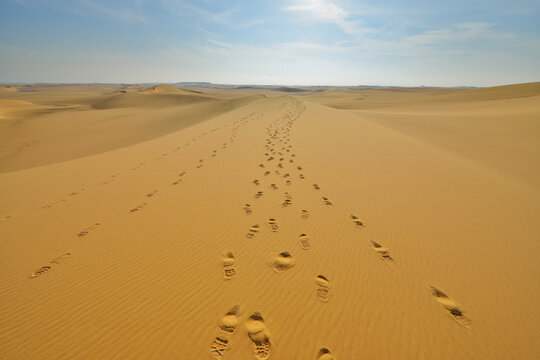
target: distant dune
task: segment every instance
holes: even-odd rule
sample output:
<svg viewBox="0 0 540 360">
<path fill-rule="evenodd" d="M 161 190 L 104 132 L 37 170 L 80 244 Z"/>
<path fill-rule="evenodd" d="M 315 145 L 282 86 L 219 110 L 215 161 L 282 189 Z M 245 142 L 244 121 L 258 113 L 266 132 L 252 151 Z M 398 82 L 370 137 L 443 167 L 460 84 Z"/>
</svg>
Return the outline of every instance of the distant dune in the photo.
<svg viewBox="0 0 540 360">
<path fill-rule="evenodd" d="M 203 359 L 340 360 L 352 359 L 533 360 L 540 358 L 539 266 L 540 242 L 540 83 L 480 89 L 402 88 L 317 88 L 307 89 L 266 87 L 242 89 L 206 87 L 203 94 L 169 85 L 16 85 L 23 90 L 0 92 L 0 233 L 2 257 L 0 264 L 0 354 L 2 359 Z"/>
<path fill-rule="evenodd" d="M 172 85 L 166 84 L 161 84 L 159 85 L 153 86 L 140 91 L 140 93 L 147 94 L 176 94 L 191 95 L 199 93 L 195 91 L 178 88 Z"/>
<path fill-rule="evenodd" d="M 325 93 L 308 96 L 311 100 L 337 108 L 350 110 L 361 117 L 401 132 L 469 159 L 529 186 L 539 187 L 540 181 L 539 167 L 532 165 L 540 156 L 540 83 L 526 83 L 488 88 L 468 89 L 427 89 L 423 88 L 411 89 L 400 89 L 398 96 L 395 91 L 383 88 L 372 90 L 345 90 L 335 89 Z"/>
<path fill-rule="evenodd" d="M 189 90 L 179 89 L 165 84 L 140 90 L 136 87 L 68 86 L 63 87 L 38 87 L 35 92 L 11 93 L 10 97 L 17 96 L 35 101 L 0 99 L 0 119 L 4 119 L 0 133 L 0 173 L 62 161 L 90 155 L 126 146 L 167 134 L 208 119 L 218 114 L 225 113 L 259 98 L 259 96 L 246 96 L 227 99 L 197 94 Z M 121 93 L 122 89 L 130 92 Z"/>
<path fill-rule="evenodd" d="M 287 92 L 305 92 L 306 90 L 298 88 L 290 87 L 278 87 L 273 89 L 274 91 Z"/>
</svg>

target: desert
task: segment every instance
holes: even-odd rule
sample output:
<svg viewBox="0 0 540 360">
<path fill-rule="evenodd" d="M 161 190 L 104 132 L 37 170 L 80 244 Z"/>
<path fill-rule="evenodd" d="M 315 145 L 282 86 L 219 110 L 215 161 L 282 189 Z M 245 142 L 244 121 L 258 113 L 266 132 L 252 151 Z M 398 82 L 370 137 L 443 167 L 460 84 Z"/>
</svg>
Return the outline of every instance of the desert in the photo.
<svg viewBox="0 0 540 360">
<path fill-rule="evenodd" d="M 474 89 L 414 88 L 303 88 L 293 93 L 274 88 L 182 87 L 170 85 L 11 85 L 0 92 L 0 167 L 1 301 L 0 352 L 5 359 L 103 359 L 126 358 L 185 359 L 535 359 L 540 353 L 538 338 L 540 323 L 538 274 L 540 191 L 540 83 Z"/>
<path fill-rule="evenodd" d="M 0 11 L 0 360 L 539 360 L 540 356 L 540 10 L 539 1 L 265 0 L 1 0 Z"/>
</svg>

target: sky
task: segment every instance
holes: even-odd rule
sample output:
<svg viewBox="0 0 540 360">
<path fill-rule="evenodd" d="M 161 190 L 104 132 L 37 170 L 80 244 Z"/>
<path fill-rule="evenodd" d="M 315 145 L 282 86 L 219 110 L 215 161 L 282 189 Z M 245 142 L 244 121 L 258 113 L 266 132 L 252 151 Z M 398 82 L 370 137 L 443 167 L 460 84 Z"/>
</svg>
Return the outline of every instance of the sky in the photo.
<svg viewBox="0 0 540 360">
<path fill-rule="evenodd" d="M 0 0 L 0 82 L 139 83 L 203 81 L 224 84 L 449 86 L 485 86 L 540 81 L 540 0 L 462 0 L 444 1 L 422 0 L 228 0 Z"/>
</svg>

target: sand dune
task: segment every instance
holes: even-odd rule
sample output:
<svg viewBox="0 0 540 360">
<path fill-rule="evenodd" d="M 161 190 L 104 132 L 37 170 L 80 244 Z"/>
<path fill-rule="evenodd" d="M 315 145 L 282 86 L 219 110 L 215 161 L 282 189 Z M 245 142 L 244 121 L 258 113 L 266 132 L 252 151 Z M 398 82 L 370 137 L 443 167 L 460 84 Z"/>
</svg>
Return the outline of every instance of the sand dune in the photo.
<svg viewBox="0 0 540 360">
<path fill-rule="evenodd" d="M 100 95 L 100 87 L 85 91 L 86 97 L 73 95 L 61 104 L 61 99 L 53 98 L 49 93 L 41 101 L 41 105 L 22 100 L 0 100 L 0 114 L 5 114 L 6 119 L 0 125 L 0 173 L 23 169 L 91 155 L 131 145 L 167 134 L 192 125 L 244 105 L 258 98 L 253 96 L 231 99 L 186 95 L 178 88 L 179 94 L 165 94 L 161 92 L 146 94 L 138 92 L 122 94 Z M 32 93 L 31 99 L 37 97 Z"/>
<path fill-rule="evenodd" d="M 538 359 L 540 315 L 535 299 L 540 296 L 538 253 L 540 190 L 532 184 L 538 173 L 534 143 L 538 120 L 537 95 L 514 96 L 515 88 L 498 89 L 488 100 L 448 99 L 469 90 L 332 90 L 297 96 L 242 91 L 205 89 L 205 96 L 163 93 L 138 94 L 140 87 L 122 95 L 121 87 L 96 86 L 76 89 L 62 103 L 60 86 L 26 93 L 4 93 L 1 98 L 51 106 L 73 106 L 80 110 L 59 110 L 36 116 L 6 119 L 2 123 L 2 158 L 0 180 L 0 227 L 1 247 L 0 354 L 7 359 L 316 359 Z M 93 108 L 92 104 L 119 96 L 148 97 L 163 105 Z M 160 98 L 167 95 L 205 97 L 204 101 L 173 105 Z M 426 123 L 447 113 L 449 117 L 422 133 L 410 124 L 418 117 Z M 479 144 L 465 135 L 481 129 L 498 141 Z M 503 146 L 508 156 L 491 166 L 484 154 Z M 509 148 L 520 143 L 531 145 L 532 153 Z M 38 138 L 33 149 L 11 150 Z M 521 165 L 503 167 L 513 159 Z"/>
<path fill-rule="evenodd" d="M 159 85 L 153 86 L 139 91 L 140 93 L 151 94 L 176 94 L 191 95 L 200 93 L 202 92 L 192 90 L 179 88 L 172 85 L 166 84 L 161 84 Z"/>
<path fill-rule="evenodd" d="M 452 90 L 445 94 L 440 88 L 427 94 L 425 89 L 412 90 L 409 94 L 405 89 L 400 90 L 403 94 L 395 95 L 381 88 L 375 96 L 370 89 L 362 100 L 353 99 L 350 90 L 341 98 L 345 105 L 331 98 L 325 100 L 323 95 L 315 95 L 314 100 L 331 106 L 350 110 L 362 118 L 401 132 L 473 161 L 478 164 L 489 168 L 501 175 L 536 189 L 540 191 L 540 168 L 535 165 L 540 159 L 540 83 L 530 83 L 480 89 Z"/>
</svg>

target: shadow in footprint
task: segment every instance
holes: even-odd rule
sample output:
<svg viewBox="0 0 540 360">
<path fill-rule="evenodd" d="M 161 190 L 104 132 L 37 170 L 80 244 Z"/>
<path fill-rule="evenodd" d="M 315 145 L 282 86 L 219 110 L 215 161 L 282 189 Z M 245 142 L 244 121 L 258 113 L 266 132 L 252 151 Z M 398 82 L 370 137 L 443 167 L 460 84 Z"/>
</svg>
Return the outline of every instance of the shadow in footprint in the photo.
<svg viewBox="0 0 540 360">
<path fill-rule="evenodd" d="M 45 273 L 51 269 L 51 266 L 42 266 L 37 270 L 31 273 L 30 278 L 34 278 L 45 274 Z"/>
<path fill-rule="evenodd" d="M 382 259 L 388 261 L 393 261 L 393 259 L 390 254 L 388 249 L 384 247 L 380 244 L 374 241 L 371 241 L 371 243 L 375 251 L 381 258 Z"/>
<path fill-rule="evenodd" d="M 351 215 L 351 218 L 354 223 L 359 227 L 363 227 L 364 225 L 364 224 L 357 216 L 353 215 Z"/>
<path fill-rule="evenodd" d="M 329 280 L 324 276 L 322 275 L 318 275 L 315 280 L 317 287 L 316 292 L 318 299 L 324 302 L 327 302 L 329 298 L 329 294 L 330 284 Z"/>
<path fill-rule="evenodd" d="M 333 205 L 328 198 L 323 196 L 322 198 L 325 204 L 325 205 L 330 206 L 332 206 Z"/>
<path fill-rule="evenodd" d="M 224 278 L 227 280 L 231 279 L 236 275 L 236 271 L 234 265 L 236 261 L 236 260 L 232 252 L 227 252 L 222 258 L 222 265 L 224 269 Z"/>
<path fill-rule="evenodd" d="M 245 324 L 249 337 L 254 344 L 254 355 L 256 359 L 260 360 L 264 360 L 269 359 L 271 354 L 272 344 L 270 340 L 270 334 L 266 326 L 263 318 L 260 312 L 255 312 L 247 319 Z"/>
<path fill-rule="evenodd" d="M 7 215 L 0 219 L 0 222 L 2 222 L 6 221 L 12 217 L 11 215 Z"/>
<path fill-rule="evenodd" d="M 336 360 L 334 356 L 331 353 L 329 349 L 325 348 L 321 348 L 317 356 L 316 360 Z"/>
<path fill-rule="evenodd" d="M 238 324 L 237 314 L 239 310 L 239 305 L 237 305 L 228 312 L 225 315 L 221 320 L 218 326 L 218 333 L 210 346 L 210 354 L 216 359 L 223 359 L 226 352 L 230 347 L 230 340 Z"/>
<path fill-rule="evenodd" d="M 259 225 L 257 224 L 255 225 L 254 225 L 250 228 L 248 234 L 247 232 L 246 237 L 250 239 L 254 237 L 259 230 Z"/>
<path fill-rule="evenodd" d="M 50 259 L 49 265 L 43 266 L 38 269 L 30 274 L 30 278 L 35 278 L 43 275 L 50 271 L 54 265 L 59 265 L 65 262 L 71 254 L 72 253 L 68 252 L 58 257 L 51 260 Z"/>
<path fill-rule="evenodd" d="M 300 234 L 299 238 L 303 249 L 306 250 L 310 250 L 311 248 L 310 237 L 305 234 Z"/>
<path fill-rule="evenodd" d="M 462 326 L 468 329 L 471 329 L 471 320 L 465 315 L 463 310 L 461 310 L 459 305 L 450 297 L 440 290 L 430 285 L 428 287 L 431 292 L 436 298 L 437 302 L 443 306 L 450 314 L 453 319 Z"/>
<path fill-rule="evenodd" d="M 147 206 L 147 203 L 142 203 L 144 204 L 141 204 L 134 208 L 130 210 L 130 213 L 133 213 L 138 211 L 142 209 Z"/>
<path fill-rule="evenodd" d="M 286 251 L 272 256 L 271 265 L 272 269 L 276 272 L 278 273 L 284 271 L 293 267 L 296 263 L 296 261 L 289 252 Z"/>
<path fill-rule="evenodd" d="M 277 222 L 275 218 L 271 218 L 267 220 L 270 227 L 273 232 L 277 232 L 278 231 L 278 227 Z"/>
<path fill-rule="evenodd" d="M 96 223 L 82 230 L 77 236 L 79 237 L 83 237 L 89 234 L 89 232 L 97 228 L 100 224 L 101 223 Z"/>
</svg>

